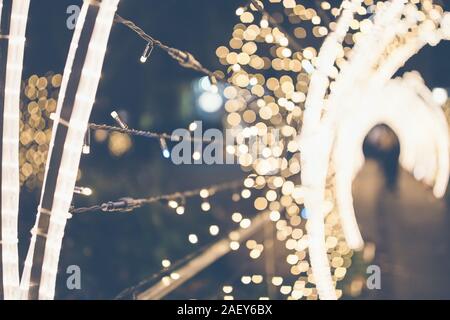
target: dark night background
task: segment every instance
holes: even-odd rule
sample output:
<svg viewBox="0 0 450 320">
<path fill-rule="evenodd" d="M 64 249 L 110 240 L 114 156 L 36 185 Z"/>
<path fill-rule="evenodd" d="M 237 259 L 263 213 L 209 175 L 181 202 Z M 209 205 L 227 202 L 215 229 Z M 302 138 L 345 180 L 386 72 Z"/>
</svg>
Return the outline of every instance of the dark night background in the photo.
<svg viewBox="0 0 450 320">
<path fill-rule="evenodd" d="M 226 230 L 227 223 L 230 231 L 229 215 L 236 210 L 244 212 L 246 207 L 251 208 L 251 203 L 236 204 L 231 201 L 230 193 L 224 193 L 211 200 L 213 213 L 201 213 L 198 200 L 188 201 L 186 215 L 179 216 L 164 206 L 158 204 L 139 209 L 132 213 L 109 214 L 95 213 L 74 217 L 68 221 L 61 257 L 56 299 L 107 299 L 115 297 L 120 291 L 159 271 L 162 259 L 167 258 L 173 262 L 213 240 L 205 231 L 213 220 Z M 162 51 L 155 49 L 145 65 L 138 61 L 146 44 L 126 27 L 115 24 L 112 30 L 97 97 L 91 118 L 92 122 L 114 124 L 109 114 L 114 110 L 122 111 L 130 127 L 161 132 L 170 132 L 174 129 L 185 127 L 194 120 L 203 120 L 206 126 L 221 128 L 221 111 L 213 117 L 202 114 L 193 102 L 192 84 L 202 76 L 194 71 L 182 68 Z M 120 157 L 112 157 L 106 144 L 93 143 L 91 155 L 83 156 L 80 166 L 82 174 L 80 185 L 93 187 L 95 193 L 89 198 L 75 195 L 74 202 L 76 206 L 90 205 L 124 196 L 143 197 L 200 187 L 245 176 L 238 166 L 176 166 L 162 157 L 158 142 L 133 137 L 132 150 Z M 174 47 L 191 52 L 208 68 L 214 70 L 221 68 L 215 55 L 216 48 L 227 43 L 237 19 L 235 9 L 244 2 L 237 0 L 193 0 L 187 1 L 165 0 L 122 0 L 117 11 L 123 17 L 132 20 L 154 37 Z M 48 72 L 62 73 L 72 34 L 66 27 L 67 7 L 73 4 L 81 5 L 82 1 L 66 0 L 31 0 L 23 79 Z M 380 200 L 398 192 L 398 197 L 374 206 L 384 213 L 382 223 L 390 224 L 391 215 L 413 213 L 418 210 L 423 217 L 437 213 L 443 216 L 443 220 L 427 223 L 418 221 L 417 228 L 430 230 L 420 239 L 409 239 L 411 229 L 404 229 L 405 237 L 394 238 L 398 231 L 392 231 L 394 239 L 403 250 L 418 259 L 411 263 L 417 263 L 430 272 L 434 271 L 433 262 L 426 264 L 419 245 L 410 245 L 410 241 L 435 243 L 432 233 L 439 233 L 440 244 L 449 250 L 448 208 L 443 201 L 430 200 L 430 192 L 413 181 L 406 184 L 416 190 L 418 203 L 408 208 L 408 201 L 399 190 L 390 193 L 381 187 Z M 175 297 L 196 298 L 220 298 L 221 285 L 261 267 L 238 262 L 236 256 L 225 258 L 195 279 Z M 430 87 L 450 87 L 449 44 L 444 43 L 435 48 L 427 48 L 407 64 L 406 70 L 416 69 L 420 71 Z M 24 189 L 21 196 L 20 229 L 21 240 L 20 245 L 22 261 L 25 256 L 29 240 L 29 230 L 34 221 L 39 194 L 38 190 L 31 192 Z M 73 264 L 80 265 L 82 272 L 82 291 L 65 290 L 66 267 Z M 360 179 L 358 183 L 363 186 L 356 194 L 356 205 L 365 208 L 364 195 L 375 184 L 370 174 L 366 180 Z M 437 256 L 437 264 L 450 265 L 450 250 Z M 398 290 L 389 287 L 383 297 L 400 297 L 405 280 Z M 187 235 L 192 232 L 198 233 L 201 240 L 197 246 L 187 243 Z M 450 289 L 442 288 L 429 294 L 450 299 Z M 386 239 L 371 235 L 372 239 L 382 248 L 389 247 Z M 256 298 L 262 294 L 243 290 L 239 298 Z M 385 249 L 388 259 L 395 260 L 399 256 Z M 413 268 L 402 272 L 409 277 L 418 272 Z M 400 173 L 400 182 L 409 178 Z M 449 284 L 450 277 L 447 273 L 444 284 Z M 409 218 L 399 221 L 403 227 Z M 396 273 L 388 271 L 387 279 Z M 424 202 L 426 212 L 420 211 Z M 424 297 L 417 293 L 412 298 Z"/>
</svg>

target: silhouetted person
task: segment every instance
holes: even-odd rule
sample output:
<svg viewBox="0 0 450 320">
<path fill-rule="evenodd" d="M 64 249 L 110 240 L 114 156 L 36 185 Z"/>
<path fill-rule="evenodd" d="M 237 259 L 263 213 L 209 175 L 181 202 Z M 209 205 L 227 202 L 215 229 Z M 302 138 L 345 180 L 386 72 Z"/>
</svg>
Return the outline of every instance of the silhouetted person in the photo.
<svg viewBox="0 0 450 320">
<path fill-rule="evenodd" d="M 400 144 L 396 135 L 387 125 L 378 125 L 371 130 L 364 141 L 363 150 L 366 157 L 374 159 L 380 164 L 384 173 L 387 188 L 392 191 L 396 189 L 399 167 Z"/>
</svg>

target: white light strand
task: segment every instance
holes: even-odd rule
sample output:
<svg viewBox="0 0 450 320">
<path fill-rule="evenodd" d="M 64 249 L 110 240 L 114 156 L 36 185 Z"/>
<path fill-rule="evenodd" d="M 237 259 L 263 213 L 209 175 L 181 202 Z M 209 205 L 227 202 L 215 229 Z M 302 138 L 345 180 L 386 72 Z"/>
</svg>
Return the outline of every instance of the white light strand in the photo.
<svg viewBox="0 0 450 320">
<path fill-rule="evenodd" d="M 68 54 L 61 86 L 59 96 L 56 112 L 53 115 L 55 123 L 59 121 L 63 103 L 69 80 L 72 70 L 74 58 L 77 51 L 79 41 L 89 5 L 86 1 L 81 9 L 74 32 Z M 20 284 L 21 298 L 25 300 L 29 297 L 31 272 L 33 265 L 33 259 L 37 233 L 37 226 L 40 219 L 39 209 L 38 211 L 35 224 L 31 231 L 32 236 L 30 242 L 27 255 L 25 262 Z M 52 138 L 49 147 L 48 159 L 52 158 L 51 157 L 54 145 L 57 125 L 55 125 L 52 131 Z M 47 160 L 45 172 L 48 172 L 50 161 Z M 44 177 L 43 185 L 46 186 L 47 174 Z M 41 191 L 41 204 L 44 193 Z"/>
<path fill-rule="evenodd" d="M 19 184 L 19 156 L 18 151 L 19 143 L 20 91 L 24 52 L 26 27 L 30 0 L 14 0 L 12 4 L 9 33 L 4 97 L 4 108 L 2 152 L 1 218 L 2 236 L 1 242 L 2 250 L 3 290 L 5 299 L 19 299 L 19 274 L 18 251 L 18 228 Z"/>
<path fill-rule="evenodd" d="M 76 180 L 83 142 L 84 135 L 87 129 L 89 117 L 91 112 L 100 78 L 108 40 L 114 16 L 119 0 L 103 0 L 101 3 L 83 68 L 70 121 L 57 181 L 53 204 L 51 212 L 49 231 L 47 237 L 45 252 L 42 268 L 41 285 L 39 292 L 39 299 L 53 299 L 55 287 L 57 269 L 64 230 Z"/>
<path fill-rule="evenodd" d="M 88 125 L 88 121 L 95 98 L 107 45 L 112 24 L 119 0 L 103 0 L 99 5 L 99 10 L 97 15 L 93 32 L 89 44 L 81 75 L 69 124 L 58 174 L 52 207 L 50 215 L 50 221 L 43 260 L 39 291 L 39 299 L 53 299 L 60 251 L 65 226 L 72 197 L 81 154 L 84 136 Z M 70 75 L 81 32 L 91 1 L 84 1 L 72 42 L 67 61 L 55 119 L 59 122 L 62 104 Z M 23 281 L 21 285 L 24 293 L 28 296 L 34 247 L 37 231 L 35 226 L 24 271 Z M 53 130 L 51 147 L 53 147 L 56 130 Z M 36 220 L 39 221 L 39 215 Z"/>
</svg>

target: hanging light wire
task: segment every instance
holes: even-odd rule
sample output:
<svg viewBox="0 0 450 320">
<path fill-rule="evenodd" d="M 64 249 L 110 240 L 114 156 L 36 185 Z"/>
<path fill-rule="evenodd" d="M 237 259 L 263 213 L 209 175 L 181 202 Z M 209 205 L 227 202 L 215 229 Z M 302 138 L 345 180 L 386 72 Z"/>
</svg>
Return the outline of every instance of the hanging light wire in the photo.
<svg viewBox="0 0 450 320">
<path fill-rule="evenodd" d="M 134 136 L 139 136 L 147 138 L 156 139 L 166 139 L 172 141 L 179 142 L 183 140 L 187 141 L 200 142 L 210 143 L 215 141 L 211 139 L 193 137 L 173 135 L 166 133 L 160 133 L 149 131 L 140 130 L 129 128 L 125 128 L 103 124 L 90 123 L 89 128 L 93 130 L 102 130 L 110 132 L 117 132 L 127 134 Z"/>
<path fill-rule="evenodd" d="M 205 67 L 189 52 L 177 49 L 169 46 L 165 44 L 146 33 L 143 29 L 138 26 L 133 22 L 124 18 L 117 14 L 116 13 L 114 20 L 117 23 L 122 24 L 132 30 L 148 43 L 146 48 L 158 47 L 167 53 L 183 67 L 192 69 L 204 74 L 210 77 L 210 79 L 216 79 L 217 75 Z"/>
<path fill-rule="evenodd" d="M 242 186 L 242 179 L 224 183 L 186 191 L 163 195 L 153 196 L 145 198 L 136 199 L 129 197 L 125 197 L 115 201 L 110 201 L 100 204 L 94 205 L 89 207 L 73 208 L 70 211 L 71 214 L 78 214 L 98 211 L 109 212 L 128 212 L 141 207 L 144 205 L 150 204 L 162 201 L 167 201 L 171 200 L 184 199 L 192 197 L 199 196 L 202 190 L 207 190 L 210 196 L 218 192 L 236 189 Z"/>
</svg>

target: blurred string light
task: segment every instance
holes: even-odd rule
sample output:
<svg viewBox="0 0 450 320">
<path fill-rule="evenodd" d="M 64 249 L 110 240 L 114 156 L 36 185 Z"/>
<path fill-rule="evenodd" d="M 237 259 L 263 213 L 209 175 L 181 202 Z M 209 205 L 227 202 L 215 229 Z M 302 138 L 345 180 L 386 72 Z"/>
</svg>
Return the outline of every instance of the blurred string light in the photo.
<svg viewBox="0 0 450 320">
<path fill-rule="evenodd" d="M 268 219 L 268 213 L 260 213 L 251 220 L 251 227 L 243 229 L 239 228 L 234 230 L 220 240 L 212 244 L 204 245 L 194 252 L 173 263 L 167 259 L 163 259 L 161 262 L 163 269 L 149 278 L 142 281 L 137 285 L 123 290 L 115 299 L 130 297 L 134 299 L 160 299 L 174 290 L 180 285 L 217 260 L 224 255 L 240 247 L 239 245 L 264 226 Z M 186 239 L 191 245 L 197 245 L 200 240 L 197 234 L 191 232 Z M 216 224 L 209 227 L 209 232 L 212 237 L 218 236 L 220 229 Z M 213 194 L 209 188 L 204 188 L 200 190 L 199 196 L 203 198 Z M 169 200 L 169 207 L 173 209 L 179 208 L 177 201 Z M 158 280 L 155 284 L 155 279 L 160 279 Z"/>
<path fill-rule="evenodd" d="M 2 25 L 1 30 L 8 30 L 9 34 L 2 34 L 0 39 L 1 63 L 1 78 L 0 109 L 0 127 L 2 131 L 2 139 L 0 143 L 2 168 L 0 174 L 1 193 L 0 198 L 1 207 L 0 232 L 0 255 L 1 259 L 0 286 L 0 298 L 8 299 L 18 299 L 20 295 L 19 284 L 18 230 L 19 190 L 20 186 L 19 177 L 19 158 L 18 153 L 19 145 L 20 115 L 20 90 L 25 42 L 25 34 L 27 23 L 30 0 L 13 0 L 11 6 L 11 12 L 3 12 L 3 2 L 0 2 L 0 15 L 7 19 L 1 19 Z M 9 21 L 9 26 L 3 25 L 3 21 Z"/>
<path fill-rule="evenodd" d="M 282 32 L 285 38 L 282 38 L 280 41 L 287 45 L 291 45 L 295 50 L 300 51 L 302 50 L 302 46 L 280 25 L 275 18 L 274 18 L 265 10 L 263 6 L 262 1 L 254 0 L 250 0 L 251 6 L 255 8 L 261 13 L 263 17 L 260 23 L 261 27 L 266 28 L 271 24 L 280 31 Z M 290 8 L 295 5 L 295 1 L 284 1 L 283 5 L 287 8 Z M 243 18 L 246 20 L 251 20 L 251 16 L 249 14 L 247 18 Z M 246 12 L 241 13 L 244 15 Z M 276 0 L 271 2 L 277 2 Z"/>
<path fill-rule="evenodd" d="M 158 281 L 155 282 L 154 276 L 150 277 L 149 280 L 142 282 L 138 285 L 127 289 L 118 296 L 123 297 L 129 295 L 138 300 L 150 300 L 161 299 L 219 259 L 234 249 L 233 247 L 237 246 L 262 228 L 268 220 L 268 215 L 266 211 L 258 214 L 252 221 L 252 227 L 248 229 L 237 229 L 233 231 L 226 237 L 202 249 L 199 253 L 187 257 L 178 263 L 174 264 L 175 268 L 173 267 L 167 271 L 157 275 Z M 195 242 L 199 239 L 192 233 L 189 238 Z M 262 281 L 262 276 L 257 274 L 254 278 L 255 281 Z"/>
<path fill-rule="evenodd" d="M 22 103 L 20 125 L 20 146 L 19 151 L 20 173 L 20 184 L 31 190 L 41 185 L 43 181 L 46 162 L 51 135 L 51 131 L 52 125 L 51 116 L 56 110 L 56 101 L 62 77 L 60 74 L 49 73 L 45 76 L 41 77 L 34 75 L 27 79 L 23 85 L 24 89 L 24 97 Z"/>
<path fill-rule="evenodd" d="M 318 295 L 310 265 L 307 259 L 308 239 L 304 231 L 306 221 L 297 216 L 292 216 L 291 218 L 285 219 L 279 219 L 275 225 L 277 232 L 277 240 L 283 243 L 288 251 L 285 262 L 288 265 L 291 276 L 284 277 L 275 275 L 268 279 L 271 286 L 277 288 L 278 292 L 287 299 L 317 299 Z M 346 273 L 351 264 L 351 259 L 353 252 L 346 246 L 343 236 L 337 237 L 330 237 L 327 243 L 333 266 L 336 270 L 334 277 L 337 281 L 341 281 Z M 254 260 L 265 258 L 266 253 L 263 245 L 252 239 L 246 241 L 246 247 L 249 251 L 250 258 Z M 243 275 L 241 279 L 243 285 L 256 285 L 262 282 L 261 275 Z M 337 227 L 338 218 L 336 214 L 332 214 L 332 221 L 327 222 L 330 226 Z M 291 277 L 297 277 L 293 284 L 289 284 Z M 343 292 L 337 289 L 338 296 L 341 296 Z"/>
<path fill-rule="evenodd" d="M 77 214 L 96 211 L 100 210 L 104 212 L 130 212 L 144 205 L 159 202 L 165 202 L 169 208 L 173 210 L 179 215 L 185 214 L 186 198 L 194 197 L 198 197 L 203 200 L 201 207 L 203 211 L 208 211 L 212 208 L 209 202 L 209 198 L 220 192 L 228 191 L 241 188 L 243 183 L 240 179 L 236 181 L 229 182 L 193 190 L 184 191 L 166 195 L 154 196 L 143 199 L 135 199 L 128 197 L 119 199 L 118 201 L 110 201 L 100 205 L 96 205 L 86 208 L 79 208 L 70 210 L 72 214 Z M 236 231 L 232 236 L 230 233 L 230 240 L 223 240 L 219 241 L 220 245 L 214 244 L 212 247 L 215 254 L 211 256 L 214 256 L 218 253 L 215 247 L 219 247 L 223 250 L 237 250 L 237 244 Z M 166 277 L 161 280 L 165 286 L 179 279 L 185 273 L 177 271 Z M 187 237 L 188 244 L 197 245 L 202 241 L 196 233 L 190 233 Z M 208 227 L 209 234 L 213 237 L 219 236 L 220 229 L 218 225 L 213 224 Z M 85 194 L 92 193 L 92 189 L 76 187 L 74 192 Z M 164 258 L 161 263 L 163 267 L 167 269 L 171 266 L 171 262 Z M 241 229 L 249 229 L 251 220 L 247 219 L 249 223 L 245 227 L 241 225 Z M 227 241 L 231 241 L 227 247 L 223 248 L 223 246 Z M 191 263 L 188 271 L 193 268 Z M 179 263 L 178 261 L 175 265 L 176 267 Z M 206 209 L 205 204 L 208 206 Z M 188 260 L 189 258 L 183 259 Z M 129 291 L 130 289 L 124 290 Z"/>
<path fill-rule="evenodd" d="M 186 198 L 196 197 L 201 196 L 203 199 L 206 195 L 211 196 L 219 192 L 241 188 L 243 184 L 241 180 L 234 181 L 218 184 L 203 188 L 177 192 L 170 194 L 156 196 L 152 196 L 147 198 L 136 199 L 129 197 L 123 198 L 116 201 L 111 201 L 89 207 L 77 208 L 73 208 L 69 211 L 73 214 L 87 213 L 97 211 L 110 212 L 125 212 L 130 211 L 145 205 L 163 201 L 167 201 L 168 206 L 173 209 L 177 209 L 184 202 Z"/>
<path fill-rule="evenodd" d="M 250 128 L 269 145 L 256 157 L 248 152 L 253 146 L 246 148 L 238 146 L 229 151 L 235 154 L 244 170 L 255 172 L 248 176 L 244 183 L 247 188 L 266 190 L 264 197 L 257 197 L 254 201 L 255 208 L 259 210 L 271 210 L 270 218 L 276 226 L 278 240 L 286 243 L 286 247 L 298 254 L 298 259 L 290 270 L 293 276 L 301 277 L 312 272 L 310 264 L 306 263 L 308 243 L 307 232 L 301 231 L 309 226 L 305 216 L 300 217 L 300 211 L 305 212 L 303 204 L 305 194 L 304 189 L 297 181 L 300 168 L 299 146 L 297 141 L 311 72 L 314 71 L 313 62 L 316 58 L 317 52 L 315 48 L 305 45 L 303 49 L 295 51 L 289 47 L 290 42 L 285 34 L 275 24 L 270 22 L 267 14 L 254 6 L 250 6 L 237 11 L 241 21 L 234 28 L 229 47 L 221 46 L 216 51 L 219 61 L 228 67 L 230 85 L 223 90 L 227 101 L 224 106 L 228 114 L 226 121 L 230 128 Z M 282 3 L 284 11 L 290 20 L 311 21 L 317 16 L 317 11 L 286 1 Z M 328 224 L 328 236 L 337 241 L 333 247 L 339 255 L 351 254 L 343 241 L 342 232 L 337 222 L 337 212 L 331 212 Z M 318 298 L 317 291 L 306 284 L 316 285 L 314 279 L 308 275 L 305 284 L 305 292 L 289 295 L 292 290 L 287 290 L 288 284 L 282 289 L 288 299 L 301 297 Z M 258 259 L 263 251 L 262 247 L 255 247 L 248 252 L 251 258 Z M 299 39 L 305 39 L 306 28 L 298 27 L 293 34 Z M 242 146 L 248 143 L 244 135 L 237 134 L 236 139 Z M 246 220 L 233 214 L 232 220 L 246 225 Z M 281 134 L 278 140 L 274 137 L 272 128 L 278 129 Z M 274 72 L 266 79 L 263 73 L 271 68 Z M 242 192 L 242 196 L 247 197 L 248 189 Z M 261 20 L 255 18 L 258 13 L 262 15 Z M 334 281 L 340 281 L 344 277 L 336 277 Z M 288 262 L 294 262 L 292 254 Z M 322 30 L 321 37 L 327 33 Z M 267 175 L 268 171 L 276 174 Z"/>
<path fill-rule="evenodd" d="M 277 237 L 279 241 L 285 241 L 287 252 L 285 263 L 289 266 L 291 275 L 283 276 L 264 274 L 242 274 L 239 282 L 235 285 L 256 286 L 261 285 L 266 278 L 267 288 L 275 289 L 275 292 L 270 293 L 264 299 L 276 298 L 280 294 L 287 299 L 318 299 L 317 289 L 314 286 L 314 281 L 309 263 L 305 258 L 307 254 L 306 250 L 308 246 L 308 242 L 303 236 L 303 227 L 298 216 L 294 216 L 290 225 L 286 220 L 282 220 L 276 224 L 277 232 Z M 327 243 L 333 267 L 336 268 L 335 276 L 338 281 L 343 279 L 347 273 L 347 269 L 350 267 L 353 253 L 345 244 L 344 238 L 337 239 L 331 236 Z M 250 239 L 245 242 L 245 246 L 250 252 L 250 257 L 257 260 L 262 258 L 267 259 L 267 252 L 264 251 L 264 245 L 254 240 Z M 337 295 L 341 296 L 345 289 L 346 294 L 353 296 L 358 296 L 362 289 L 358 291 L 351 289 L 360 283 L 360 275 L 353 276 L 352 274 L 347 282 L 353 286 L 347 284 L 343 290 L 337 290 Z M 248 298 L 241 295 L 241 290 L 233 290 L 233 282 L 227 281 L 224 287 L 224 300 L 231 296 L 238 299 Z M 364 253 L 362 263 L 367 264 L 373 261 L 375 246 L 369 243 Z M 293 277 L 298 277 L 292 284 L 291 282 Z M 281 258 L 278 263 L 282 263 Z"/>
</svg>

